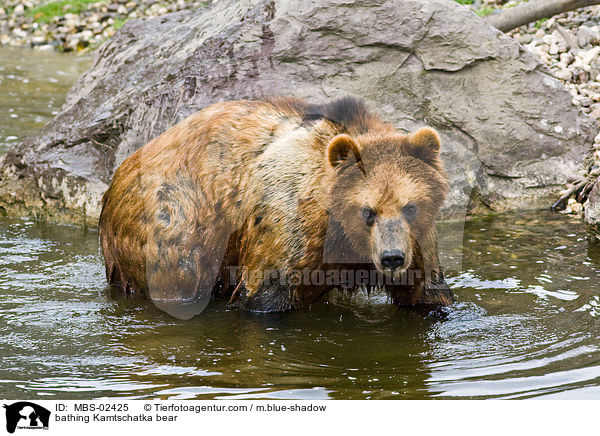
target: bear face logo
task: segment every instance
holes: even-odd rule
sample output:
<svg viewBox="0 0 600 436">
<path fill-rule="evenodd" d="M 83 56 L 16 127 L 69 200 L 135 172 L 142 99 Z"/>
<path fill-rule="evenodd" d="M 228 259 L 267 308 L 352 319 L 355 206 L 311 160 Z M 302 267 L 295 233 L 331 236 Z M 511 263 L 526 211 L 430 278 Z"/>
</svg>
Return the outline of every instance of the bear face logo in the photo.
<svg viewBox="0 0 600 436">
<path fill-rule="evenodd" d="M 8 433 L 14 433 L 17 427 L 22 428 L 35 429 L 33 428 L 48 429 L 50 416 L 51 412 L 43 407 L 31 402 L 18 402 L 10 405 L 2 405 L 6 410 L 6 426 Z"/>
</svg>

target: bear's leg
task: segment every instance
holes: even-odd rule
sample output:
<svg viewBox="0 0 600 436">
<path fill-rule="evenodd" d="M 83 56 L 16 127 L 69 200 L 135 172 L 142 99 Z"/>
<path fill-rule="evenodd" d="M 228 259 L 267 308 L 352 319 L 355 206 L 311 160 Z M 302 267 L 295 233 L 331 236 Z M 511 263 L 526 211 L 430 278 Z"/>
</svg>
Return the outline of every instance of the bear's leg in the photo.
<svg viewBox="0 0 600 436">
<path fill-rule="evenodd" d="M 425 281 L 423 294 L 421 300 L 422 304 L 441 305 L 445 306 L 453 303 L 454 299 L 453 295 L 445 280 L 439 261 L 439 251 L 437 241 L 437 233 L 433 230 L 419 241 L 419 248 L 422 254 Z"/>
<path fill-rule="evenodd" d="M 404 273 L 400 284 L 386 286 L 387 291 L 395 304 L 402 305 L 415 305 L 419 304 L 432 305 L 440 305 L 444 306 L 452 304 L 454 301 L 453 295 L 445 281 L 439 262 L 436 240 L 436 234 L 433 232 L 428 235 L 417 240 L 413 241 L 414 252 L 413 257 L 413 261 Z"/>
<path fill-rule="evenodd" d="M 425 286 L 423 297 L 423 304 L 439 305 L 446 306 L 454 303 L 454 297 L 449 287 L 444 278 L 442 270 L 438 271 L 439 272 L 433 271 L 431 279 Z"/>
<path fill-rule="evenodd" d="M 423 299 L 425 288 L 425 283 L 423 261 L 420 251 L 416 250 L 413 254 L 413 260 L 411 264 L 403 273 L 399 281 L 385 286 L 386 290 L 390 296 L 394 304 L 405 306 L 412 306 L 420 303 Z"/>
<path fill-rule="evenodd" d="M 291 310 L 298 307 L 295 291 L 297 287 L 295 274 L 291 277 L 288 269 L 274 266 L 265 262 L 254 262 L 246 260 L 238 271 L 237 284 L 229 302 L 230 306 L 254 312 L 279 312 Z"/>
<path fill-rule="evenodd" d="M 251 235 L 250 239 L 243 239 L 240 254 L 240 264 L 235 281 L 237 285 L 230 301 L 230 305 L 241 309 L 256 312 L 279 312 L 293 309 L 298 306 L 296 299 L 296 290 L 299 284 L 297 270 L 287 262 L 281 259 L 283 253 L 287 253 L 288 249 L 277 241 L 273 241 L 273 234 L 284 234 L 275 232 L 270 232 L 263 234 L 244 232 L 247 238 Z"/>
</svg>

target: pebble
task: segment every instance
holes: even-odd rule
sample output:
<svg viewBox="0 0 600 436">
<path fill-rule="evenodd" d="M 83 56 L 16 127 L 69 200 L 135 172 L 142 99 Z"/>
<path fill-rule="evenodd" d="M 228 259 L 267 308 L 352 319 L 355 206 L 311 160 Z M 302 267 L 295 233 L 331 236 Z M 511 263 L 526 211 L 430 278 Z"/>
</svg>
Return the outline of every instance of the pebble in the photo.
<svg viewBox="0 0 600 436">
<path fill-rule="evenodd" d="M 533 40 L 533 36 L 530 34 L 525 34 L 520 36 L 522 37 L 520 38 L 521 42 L 523 45 L 528 44 Z"/>
<path fill-rule="evenodd" d="M 557 77 L 559 79 L 567 81 L 572 79 L 572 74 L 568 69 L 564 68 L 563 69 L 559 69 L 559 70 L 554 72 L 555 77 Z"/>
<path fill-rule="evenodd" d="M 588 28 L 584 26 L 583 26 L 581 27 L 580 27 L 577 33 L 577 42 L 580 48 L 583 48 L 590 44 L 592 37 L 592 35 Z"/>
<path fill-rule="evenodd" d="M 574 59 L 574 55 L 570 52 L 564 52 L 566 53 L 561 53 L 559 59 L 560 57 L 560 62 L 566 65 L 569 65 Z"/>
<path fill-rule="evenodd" d="M 595 118 L 598 119 L 600 119 L 600 103 L 595 103 L 590 106 L 590 115 Z"/>
</svg>

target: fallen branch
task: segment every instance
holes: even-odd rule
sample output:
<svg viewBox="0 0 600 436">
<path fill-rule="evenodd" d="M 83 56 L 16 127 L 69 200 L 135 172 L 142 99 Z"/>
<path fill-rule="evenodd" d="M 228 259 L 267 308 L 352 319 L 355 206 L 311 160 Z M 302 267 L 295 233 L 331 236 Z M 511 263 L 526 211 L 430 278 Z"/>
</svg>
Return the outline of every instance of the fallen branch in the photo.
<svg viewBox="0 0 600 436">
<path fill-rule="evenodd" d="M 506 32 L 515 28 L 544 18 L 548 18 L 561 13 L 580 8 L 593 5 L 600 4 L 599 0 L 531 0 L 512 7 L 503 9 L 499 12 L 491 15 L 486 18 L 487 22 L 502 32 Z"/>
<path fill-rule="evenodd" d="M 580 192 L 577 197 L 577 202 L 583 204 L 587 199 L 595 183 L 595 181 L 590 181 L 586 183 L 584 187 Z"/>
<path fill-rule="evenodd" d="M 587 180 L 583 179 L 570 186 L 566 192 L 551 206 L 551 210 L 556 211 L 565 209 L 565 208 L 570 197 L 577 193 L 584 188 Z"/>
</svg>

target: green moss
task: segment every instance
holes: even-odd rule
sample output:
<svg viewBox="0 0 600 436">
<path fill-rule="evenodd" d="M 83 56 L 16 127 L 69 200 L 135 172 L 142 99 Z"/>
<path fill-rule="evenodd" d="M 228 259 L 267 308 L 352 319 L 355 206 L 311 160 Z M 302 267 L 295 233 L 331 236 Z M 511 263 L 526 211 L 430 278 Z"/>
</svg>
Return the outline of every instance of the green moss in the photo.
<svg viewBox="0 0 600 436">
<path fill-rule="evenodd" d="M 112 27 L 116 30 L 120 29 L 128 20 L 127 19 L 115 18 Z"/>
<path fill-rule="evenodd" d="M 494 8 L 492 8 L 488 6 L 483 6 L 480 8 L 476 9 L 472 6 L 474 2 L 474 0 L 454 0 L 459 4 L 467 6 L 471 6 L 471 10 L 472 10 L 478 15 L 481 17 L 484 17 L 490 14 L 494 11 Z"/>
<path fill-rule="evenodd" d="M 542 27 L 543 23 L 547 21 L 548 19 L 549 18 L 544 18 L 539 20 L 533 25 L 538 29 L 540 29 Z"/>
<path fill-rule="evenodd" d="M 487 6 L 483 6 L 475 11 L 476 14 L 481 17 L 484 17 L 492 13 L 495 10 L 492 8 Z"/>
<path fill-rule="evenodd" d="M 36 22 L 49 22 L 53 17 L 62 16 L 68 13 L 78 14 L 87 8 L 90 3 L 104 3 L 108 0 L 55 0 L 27 10 L 27 15 L 32 16 Z"/>
</svg>

